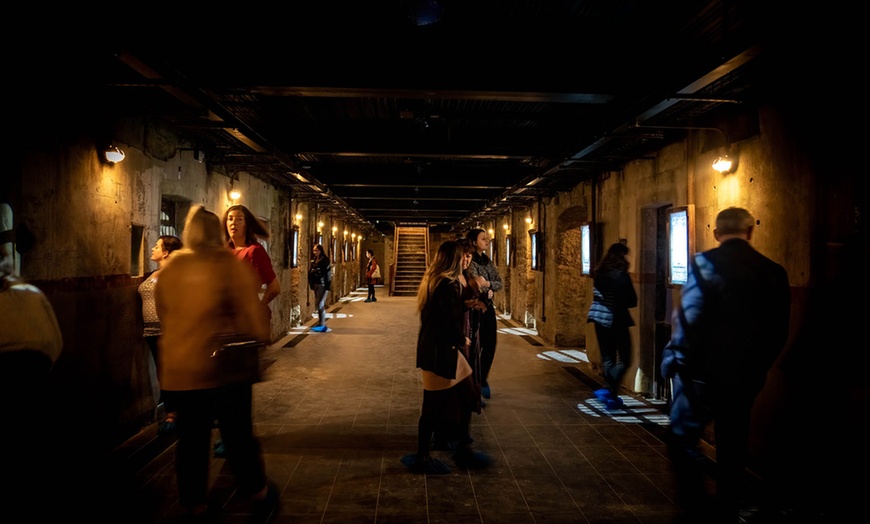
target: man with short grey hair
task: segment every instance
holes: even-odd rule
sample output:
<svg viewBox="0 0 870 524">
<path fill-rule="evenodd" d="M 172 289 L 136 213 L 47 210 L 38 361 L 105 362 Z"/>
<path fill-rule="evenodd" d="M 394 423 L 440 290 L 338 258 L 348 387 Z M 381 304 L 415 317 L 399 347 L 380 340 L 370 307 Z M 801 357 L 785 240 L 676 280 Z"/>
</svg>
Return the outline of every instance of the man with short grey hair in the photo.
<svg viewBox="0 0 870 524">
<path fill-rule="evenodd" d="M 790 292 L 788 276 L 784 268 L 755 250 L 749 243 L 757 221 L 745 208 L 731 207 L 718 213 L 714 235 L 720 246 L 693 257 L 686 285 L 682 289 L 680 306 L 676 307 L 672 337 L 664 351 L 661 370 L 664 377 L 673 379 L 673 396 L 670 415 L 670 447 L 677 478 L 681 505 L 693 512 L 706 512 L 701 459 L 698 444 L 707 423 L 714 422 L 717 469 L 715 512 L 723 517 L 736 519 L 738 512 L 745 503 L 743 491 L 751 411 L 756 397 L 763 387 L 768 371 L 784 347 L 789 332 Z"/>
</svg>

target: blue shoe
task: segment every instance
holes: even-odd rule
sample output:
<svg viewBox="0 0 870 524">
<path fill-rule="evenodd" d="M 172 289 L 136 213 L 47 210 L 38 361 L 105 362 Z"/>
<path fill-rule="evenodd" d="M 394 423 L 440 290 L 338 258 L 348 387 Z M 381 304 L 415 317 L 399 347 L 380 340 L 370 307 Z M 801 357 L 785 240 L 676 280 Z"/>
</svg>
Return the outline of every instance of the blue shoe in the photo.
<svg viewBox="0 0 870 524">
<path fill-rule="evenodd" d="M 602 388 L 594 391 L 594 396 L 599 399 L 603 401 L 613 397 L 613 395 L 609 389 L 605 388 Z"/>
<path fill-rule="evenodd" d="M 486 386 L 482 386 L 481 390 L 481 394 L 484 399 L 490 399 L 491 397 L 491 392 L 490 388 L 487 384 Z"/>
<path fill-rule="evenodd" d="M 617 396 L 613 398 L 608 398 L 605 402 L 606 406 L 608 410 L 613 410 L 620 409 L 624 407 L 624 403 L 622 399 Z"/>
<path fill-rule="evenodd" d="M 170 435 L 175 431 L 176 427 L 176 417 L 174 412 L 168 414 L 163 422 L 161 422 L 158 428 L 158 435 Z"/>
<path fill-rule="evenodd" d="M 227 454 L 226 446 L 221 438 L 214 442 L 213 449 L 213 453 L 215 458 L 226 458 Z"/>
<path fill-rule="evenodd" d="M 322 333 L 331 332 L 332 330 L 326 326 L 325 325 L 323 326 L 317 326 L 310 328 L 310 331 L 318 332 Z"/>
</svg>

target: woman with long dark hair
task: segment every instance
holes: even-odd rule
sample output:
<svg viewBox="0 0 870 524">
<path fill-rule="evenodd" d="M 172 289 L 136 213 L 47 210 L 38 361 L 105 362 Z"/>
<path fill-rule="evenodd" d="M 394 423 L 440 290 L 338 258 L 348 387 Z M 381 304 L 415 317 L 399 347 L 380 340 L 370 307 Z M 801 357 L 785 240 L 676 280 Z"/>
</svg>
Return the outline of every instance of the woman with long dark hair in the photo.
<svg viewBox="0 0 870 524">
<path fill-rule="evenodd" d="M 315 292 L 315 302 L 318 315 L 318 325 L 311 328 L 312 331 L 321 332 L 329 332 L 332 330 L 326 326 L 326 318 L 325 309 L 327 296 L 331 286 L 330 259 L 325 253 L 322 245 L 317 243 L 312 250 L 313 256 L 311 260 L 308 274 L 309 288 Z"/>
<path fill-rule="evenodd" d="M 462 267 L 463 251 L 458 242 L 450 240 L 440 245 L 434 261 L 427 269 L 418 290 L 417 303 L 421 324 L 418 335 L 416 365 L 421 369 L 423 386 L 423 403 L 418 425 L 418 452 L 403 457 L 401 462 L 413 472 L 431 474 L 445 474 L 451 471 L 447 465 L 430 455 L 431 441 L 436 431 L 448 442 L 458 442 L 459 446 L 453 457 L 457 465 L 464 468 L 482 468 L 491 464 L 491 458 L 485 454 L 472 450 L 469 435 L 470 418 L 477 402 L 471 367 L 466 357 L 471 340 L 465 334 L 465 305 L 462 298 Z"/>
<path fill-rule="evenodd" d="M 500 275 L 492 260 L 487 256 L 486 251 L 490 245 L 490 239 L 488 233 L 482 229 L 474 228 L 467 233 L 467 238 L 475 248 L 468 271 L 472 277 L 483 277 L 480 289 L 480 299 L 486 307 L 486 311 L 482 312 L 480 330 L 481 362 L 481 390 L 483 399 L 490 399 L 491 393 L 488 377 L 493 363 L 496 350 L 497 336 L 497 326 L 495 309 L 493 303 L 493 294 L 503 289 L 504 285 Z"/>
<path fill-rule="evenodd" d="M 635 324 L 628 310 L 637 306 L 637 296 L 628 271 L 630 264 L 628 258 L 629 248 L 621 243 L 613 243 L 593 272 L 593 303 L 587 316 L 587 322 L 593 322 L 601 356 L 602 371 L 607 387 L 595 391 L 596 397 L 605 402 L 608 409 L 617 409 L 624 405 L 618 394 L 620 385 L 631 361 L 631 341 L 629 328 Z"/>
<path fill-rule="evenodd" d="M 271 311 L 268 307 L 269 303 L 281 293 L 280 285 L 273 268 L 271 258 L 258 239 L 268 240 L 270 236 L 266 228 L 261 221 L 257 219 L 249 209 L 242 205 L 233 205 L 227 209 L 223 216 L 224 232 L 224 238 L 228 246 L 238 258 L 246 261 L 255 269 L 260 278 L 261 286 L 260 300 L 269 319 L 271 318 Z"/>
</svg>

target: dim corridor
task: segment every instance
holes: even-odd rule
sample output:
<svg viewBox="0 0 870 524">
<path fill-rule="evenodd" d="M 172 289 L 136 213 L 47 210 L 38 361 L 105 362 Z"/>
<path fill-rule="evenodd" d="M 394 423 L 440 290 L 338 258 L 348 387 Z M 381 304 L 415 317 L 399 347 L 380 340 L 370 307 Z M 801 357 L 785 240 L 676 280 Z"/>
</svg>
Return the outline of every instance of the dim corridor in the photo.
<svg viewBox="0 0 870 524">
<path fill-rule="evenodd" d="M 498 347 L 491 378 L 492 396 L 481 414 L 472 418 L 473 445 L 496 459 L 490 469 L 467 471 L 456 467 L 447 451 L 432 452 L 453 468 L 450 474 L 439 476 L 412 475 L 398 460 L 414 450 L 422 395 L 420 374 L 414 364 L 418 321 L 414 297 L 391 297 L 380 287 L 377 302 L 365 303 L 366 288 L 360 288 L 328 309 L 331 333 L 311 333 L 314 317 L 271 346 L 264 355 L 265 381 L 254 387 L 255 427 L 263 447 L 268 474 L 281 491 L 279 508 L 273 523 L 648 523 L 682 522 L 664 440 L 667 427 L 664 403 L 624 394 L 625 408 L 609 412 L 592 392 L 602 386 L 592 372 L 583 348 L 555 348 L 543 344 L 536 333 L 500 316 Z M 74 516 L 93 522 L 160 524 L 182 522 L 174 475 L 174 436 L 158 436 L 156 424 L 147 427 L 97 465 L 77 465 L 81 485 L 69 487 L 70 503 L 61 520 Z M 222 458 L 211 460 L 211 506 L 220 509 L 220 523 L 249 522 L 249 505 L 236 496 L 232 475 Z M 798 521 L 781 514 L 773 522 Z"/>
</svg>

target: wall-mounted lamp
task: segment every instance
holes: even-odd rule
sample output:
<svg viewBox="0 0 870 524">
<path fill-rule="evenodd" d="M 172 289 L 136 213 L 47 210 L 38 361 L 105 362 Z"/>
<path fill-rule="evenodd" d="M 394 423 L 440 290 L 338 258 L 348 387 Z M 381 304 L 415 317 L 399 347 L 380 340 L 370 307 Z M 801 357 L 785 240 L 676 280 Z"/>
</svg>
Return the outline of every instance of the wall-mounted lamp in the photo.
<svg viewBox="0 0 870 524">
<path fill-rule="evenodd" d="M 526 216 L 525 221 L 528 225 L 530 228 L 532 225 L 532 219 L 531 217 L 527 217 Z"/>
<path fill-rule="evenodd" d="M 124 160 L 126 155 L 119 147 L 113 146 L 109 146 L 104 152 L 105 157 L 107 161 L 113 164 L 120 162 Z"/>
<path fill-rule="evenodd" d="M 321 232 L 324 225 L 325 224 L 321 221 L 322 222 L 318 222 L 318 232 Z"/>
<path fill-rule="evenodd" d="M 494 231 L 491 227 L 488 231 L 488 232 L 491 238 L 494 234 Z"/>
<path fill-rule="evenodd" d="M 713 169 L 720 173 L 725 173 L 731 171 L 733 166 L 733 162 L 731 158 L 726 154 L 716 158 L 712 165 Z"/>
<path fill-rule="evenodd" d="M 235 178 L 231 176 L 231 180 L 230 189 L 228 193 L 229 198 L 233 201 L 234 201 L 238 200 L 241 196 L 241 192 L 237 189 L 234 186 Z"/>
<path fill-rule="evenodd" d="M 506 232 L 507 231 L 509 230 L 509 226 L 506 222 L 503 226 L 503 228 Z"/>
<path fill-rule="evenodd" d="M 302 214 L 298 214 L 298 212 L 295 216 L 297 222 L 301 221 L 302 217 L 303 218 Z"/>
<path fill-rule="evenodd" d="M 338 229 L 337 226 L 333 226 L 332 228 L 332 232 L 334 236 L 336 234 Z"/>
</svg>

